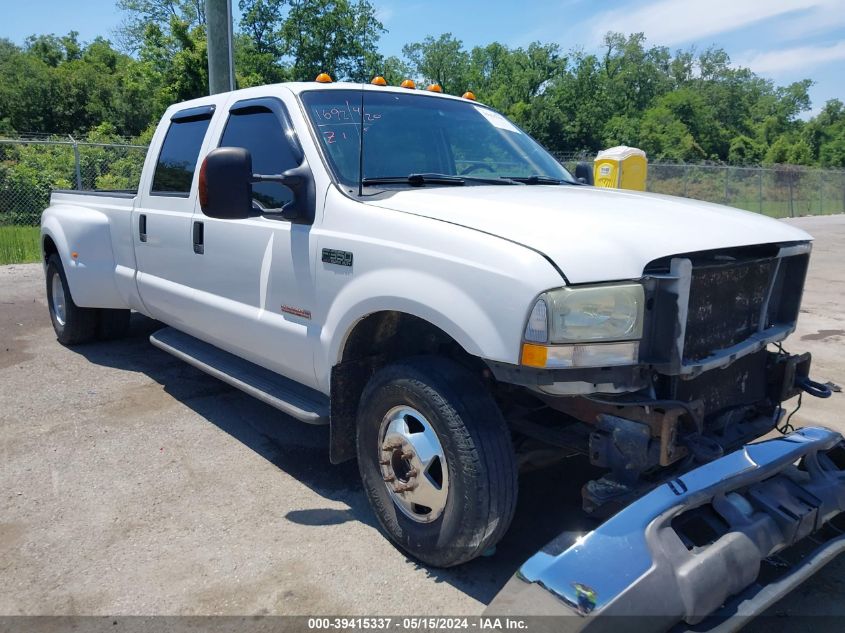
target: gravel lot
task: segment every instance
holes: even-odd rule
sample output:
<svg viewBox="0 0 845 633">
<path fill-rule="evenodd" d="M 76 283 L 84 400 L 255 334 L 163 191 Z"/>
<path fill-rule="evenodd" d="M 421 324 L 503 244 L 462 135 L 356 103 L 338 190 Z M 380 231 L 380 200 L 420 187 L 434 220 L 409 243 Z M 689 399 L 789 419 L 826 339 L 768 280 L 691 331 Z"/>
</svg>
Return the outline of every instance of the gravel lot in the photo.
<svg viewBox="0 0 845 633">
<path fill-rule="evenodd" d="M 161 325 L 133 314 L 132 336 L 127 340 L 68 349 L 57 344 L 48 319 L 40 265 L 0 266 L 0 420 L 3 424 L 0 475 L 0 614 L 98 615 L 203 614 L 478 614 L 526 557 L 559 531 L 589 525 L 579 510 L 578 491 L 586 476 L 573 463 L 523 477 L 516 521 L 495 555 L 449 571 L 428 569 L 405 558 L 380 535 L 359 485 L 356 464 L 333 466 L 328 462 L 328 429 L 305 426 L 205 375 L 147 344 L 147 336 Z M 812 351 L 815 378 L 845 384 L 845 215 L 792 220 L 817 238 L 798 332 L 786 343 L 789 351 Z M 815 612 L 845 615 L 845 563 L 837 560 L 773 609 L 779 615 Z M 845 433 L 842 393 L 824 401 L 808 398 L 793 421 L 828 425 Z M 795 630 L 787 616 L 768 621 L 766 629 Z"/>
</svg>

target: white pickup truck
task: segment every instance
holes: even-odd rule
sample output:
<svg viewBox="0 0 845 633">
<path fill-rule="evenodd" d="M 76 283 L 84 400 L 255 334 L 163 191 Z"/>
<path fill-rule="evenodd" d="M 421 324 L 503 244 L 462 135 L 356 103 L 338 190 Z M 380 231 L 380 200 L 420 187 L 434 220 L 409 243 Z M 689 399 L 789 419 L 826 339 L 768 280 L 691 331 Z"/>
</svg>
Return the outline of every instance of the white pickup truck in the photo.
<svg viewBox="0 0 845 633">
<path fill-rule="evenodd" d="M 786 400 L 802 391 L 825 397 L 831 391 L 809 379 L 810 355 L 789 355 L 780 343 L 795 329 L 811 246 L 811 236 L 785 223 L 718 205 L 664 196 L 593 188 L 588 175 L 576 179 L 508 118 L 473 100 L 409 89 L 344 83 L 291 83 L 245 89 L 170 106 L 154 134 L 136 192 L 55 192 L 41 222 L 48 305 L 58 340 L 69 345 L 125 334 L 133 310 L 168 325 L 151 336 L 151 343 L 306 423 L 330 425 L 330 460 L 336 463 L 356 457 L 367 496 L 385 533 L 404 552 L 432 566 L 455 566 L 492 549 L 508 528 L 516 505 L 518 468 L 539 448 L 584 454 L 606 473 L 583 486 L 584 509 L 605 516 L 624 508 L 596 531 L 571 543 L 555 542 L 527 562 L 490 609 L 591 614 L 645 611 L 694 622 L 750 587 L 767 557 L 820 530 L 845 507 L 840 436 L 818 428 L 742 448 L 780 425 Z M 842 541 L 824 541 L 828 558 Z"/>
</svg>

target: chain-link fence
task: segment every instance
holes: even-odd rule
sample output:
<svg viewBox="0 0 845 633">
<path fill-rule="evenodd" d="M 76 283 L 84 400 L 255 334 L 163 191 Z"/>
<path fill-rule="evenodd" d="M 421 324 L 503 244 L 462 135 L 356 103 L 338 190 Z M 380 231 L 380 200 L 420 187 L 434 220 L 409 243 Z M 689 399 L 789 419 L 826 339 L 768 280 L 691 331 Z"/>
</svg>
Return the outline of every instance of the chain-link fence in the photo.
<svg viewBox="0 0 845 633">
<path fill-rule="evenodd" d="M 654 192 L 675 195 L 724 204 L 779 218 L 839 213 L 845 212 L 845 171 L 811 169 L 788 165 L 780 165 L 769 168 L 699 165 L 681 165 L 655 164 L 649 166 L 647 189 Z"/>
<path fill-rule="evenodd" d="M 648 191 L 723 204 L 779 218 L 814 215 L 845 213 L 845 171 L 808 168 L 790 165 L 777 165 L 770 167 L 748 167 L 696 164 L 649 163 L 646 187 Z M 592 162 L 594 156 L 581 153 L 559 153 L 555 156 L 572 172 L 578 161 Z"/>
<path fill-rule="evenodd" d="M 48 137 L 17 139 L 0 138 L 0 226 L 16 225 L 33 226 L 39 223 L 41 211 L 48 206 L 51 189 L 121 189 L 137 189 L 146 149 L 143 145 L 105 143 L 81 141 L 71 138 Z"/>
</svg>

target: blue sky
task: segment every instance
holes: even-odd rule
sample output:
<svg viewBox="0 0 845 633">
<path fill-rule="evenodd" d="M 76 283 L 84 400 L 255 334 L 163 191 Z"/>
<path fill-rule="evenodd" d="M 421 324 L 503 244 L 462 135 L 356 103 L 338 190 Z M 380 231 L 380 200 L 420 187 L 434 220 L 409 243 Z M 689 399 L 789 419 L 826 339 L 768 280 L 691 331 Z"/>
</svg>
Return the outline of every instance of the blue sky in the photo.
<svg viewBox="0 0 845 633">
<path fill-rule="evenodd" d="M 694 47 L 700 50 L 714 44 L 727 50 L 733 60 L 782 85 L 805 77 L 814 80 L 812 113 L 818 111 L 826 100 L 835 97 L 845 101 L 845 0 L 603 0 L 540 0 L 471 2 L 463 0 L 372 0 L 387 30 L 380 43 L 384 54 L 399 54 L 404 43 L 450 31 L 468 47 L 497 40 L 511 46 L 524 46 L 534 40 L 559 43 L 564 50 L 575 48 L 596 51 L 604 31 L 644 32 L 650 43 L 668 46 L 672 49 Z M 113 0 L 85 0 L 77 3 L 66 0 L 0 0 L 0 35 L 20 43 L 30 33 L 79 31 L 83 41 L 104 34 L 109 36 L 120 23 L 122 15 L 115 9 Z"/>
</svg>

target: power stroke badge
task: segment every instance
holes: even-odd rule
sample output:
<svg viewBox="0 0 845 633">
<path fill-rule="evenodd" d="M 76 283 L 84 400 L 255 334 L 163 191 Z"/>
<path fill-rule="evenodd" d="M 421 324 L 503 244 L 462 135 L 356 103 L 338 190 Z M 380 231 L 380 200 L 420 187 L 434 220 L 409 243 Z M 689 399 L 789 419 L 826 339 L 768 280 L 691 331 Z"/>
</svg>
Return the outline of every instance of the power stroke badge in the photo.
<svg viewBox="0 0 845 633">
<path fill-rule="evenodd" d="M 322 251 L 322 262 L 342 266 L 351 267 L 353 264 L 353 252 L 323 248 Z"/>
</svg>

